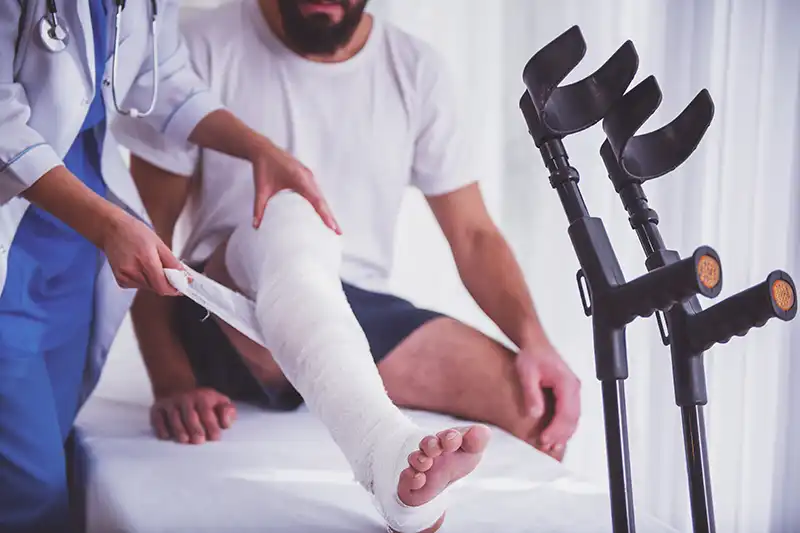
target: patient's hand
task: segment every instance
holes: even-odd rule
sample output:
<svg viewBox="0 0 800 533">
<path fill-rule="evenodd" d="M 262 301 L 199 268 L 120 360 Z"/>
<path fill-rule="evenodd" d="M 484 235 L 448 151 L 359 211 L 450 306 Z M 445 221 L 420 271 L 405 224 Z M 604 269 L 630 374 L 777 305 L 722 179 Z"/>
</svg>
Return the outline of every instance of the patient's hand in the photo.
<svg viewBox="0 0 800 533">
<path fill-rule="evenodd" d="M 515 361 L 522 387 L 526 408 L 536 420 L 545 417 L 547 425 L 543 429 L 539 438 L 540 449 L 561 461 L 568 441 L 576 431 L 580 416 L 580 381 L 564 361 L 552 345 L 548 343 L 542 343 L 536 346 L 521 349 Z M 547 413 L 548 405 L 546 398 L 551 393 L 555 400 L 553 413 Z"/>
<path fill-rule="evenodd" d="M 232 401 L 224 395 L 210 388 L 198 388 L 157 399 L 151 409 L 151 424 L 158 438 L 164 440 L 171 440 L 183 444 L 202 444 L 206 442 L 219 440 L 223 429 L 229 428 L 233 423 L 236 417 L 236 410 Z"/>
</svg>

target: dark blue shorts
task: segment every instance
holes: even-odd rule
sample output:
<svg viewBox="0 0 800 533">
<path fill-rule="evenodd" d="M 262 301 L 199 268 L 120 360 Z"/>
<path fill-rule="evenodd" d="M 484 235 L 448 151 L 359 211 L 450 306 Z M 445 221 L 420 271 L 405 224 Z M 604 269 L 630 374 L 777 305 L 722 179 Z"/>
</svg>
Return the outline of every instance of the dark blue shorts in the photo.
<svg viewBox="0 0 800 533">
<path fill-rule="evenodd" d="M 199 387 L 213 388 L 235 400 L 253 403 L 270 409 L 283 410 L 296 409 L 303 400 L 293 387 L 286 382 L 278 384 L 262 384 L 253 375 L 215 320 L 204 320 L 207 314 L 205 309 L 186 297 L 178 297 L 176 307 L 174 324 L 189 358 Z M 442 315 L 434 311 L 418 308 L 408 301 L 392 295 L 371 292 L 343 283 L 344 292 L 357 320 L 366 334 L 375 364 L 382 360 L 409 335 L 424 324 Z"/>
</svg>

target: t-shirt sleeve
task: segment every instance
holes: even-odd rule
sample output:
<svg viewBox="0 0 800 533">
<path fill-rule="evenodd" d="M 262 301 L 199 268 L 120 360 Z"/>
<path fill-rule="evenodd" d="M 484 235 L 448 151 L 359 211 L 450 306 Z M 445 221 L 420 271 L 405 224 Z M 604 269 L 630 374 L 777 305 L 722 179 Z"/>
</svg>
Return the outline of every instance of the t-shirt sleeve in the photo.
<svg viewBox="0 0 800 533">
<path fill-rule="evenodd" d="M 127 148 L 131 153 L 155 166 L 177 175 L 190 176 L 194 174 L 200 158 L 200 148 L 190 143 L 180 143 L 169 139 L 142 120 L 123 117 L 114 122 L 112 129 L 113 134 L 122 147 Z"/>
<path fill-rule="evenodd" d="M 416 130 L 412 174 L 412 184 L 427 196 L 435 196 L 452 192 L 476 181 L 468 157 L 468 149 L 465 129 L 456 96 L 452 75 L 443 59 L 429 48 L 420 62 L 417 87 Z"/>
<path fill-rule="evenodd" d="M 195 173 L 201 156 L 201 148 L 189 142 L 176 141 L 160 132 L 146 121 L 128 116 L 120 115 L 111 126 L 111 131 L 120 145 L 129 150 L 134 155 L 158 167 L 175 174 L 189 176 Z M 210 50 L 208 39 L 204 37 L 209 29 L 204 27 L 205 22 L 200 10 L 184 9 L 181 15 L 180 28 L 188 53 L 191 67 L 203 83 L 213 88 L 210 73 Z"/>
</svg>

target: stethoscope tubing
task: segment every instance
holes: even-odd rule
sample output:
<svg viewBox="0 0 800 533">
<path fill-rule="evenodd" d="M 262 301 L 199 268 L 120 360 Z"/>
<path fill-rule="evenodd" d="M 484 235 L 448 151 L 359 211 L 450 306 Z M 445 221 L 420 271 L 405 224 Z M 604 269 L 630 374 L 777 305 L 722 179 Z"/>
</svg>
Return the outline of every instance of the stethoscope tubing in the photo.
<svg viewBox="0 0 800 533">
<path fill-rule="evenodd" d="M 151 28 L 152 50 L 152 79 L 153 87 L 150 105 L 146 111 L 140 111 L 135 108 L 125 109 L 119 104 L 116 88 L 116 82 L 118 67 L 118 52 L 120 44 L 120 30 L 122 13 L 126 4 L 126 0 L 115 0 L 114 47 L 112 57 L 111 88 L 114 107 L 118 113 L 135 118 L 148 116 L 154 111 L 158 94 L 158 84 L 159 68 L 157 38 L 157 0 L 151 0 Z M 44 47 L 53 53 L 57 53 L 65 49 L 69 33 L 58 17 L 58 10 L 56 0 L 46 0 L 47 6 L 47 14 L 40 20 L 40 33 Z M 45 24 L 50 25 L 46 29 Z"/>
</svg>

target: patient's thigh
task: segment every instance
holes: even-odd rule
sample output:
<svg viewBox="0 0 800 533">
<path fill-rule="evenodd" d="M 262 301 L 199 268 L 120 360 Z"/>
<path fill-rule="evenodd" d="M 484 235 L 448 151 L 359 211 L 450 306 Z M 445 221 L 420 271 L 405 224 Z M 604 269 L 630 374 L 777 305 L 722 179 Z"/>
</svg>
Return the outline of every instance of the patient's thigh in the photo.
<svg viewBox="0 0 800 533">
<path fill-rule="evenodd" d="M 243 294 L 254 300 L 260 288 L 276 288 L 273 283 L 288 283 L 301 280 L 310 268 L 324 271 L 338 278 L 341 255 L 340 237 L 326 227 L 312 206 L 303 198 L 295 193 L 282 192 L 271 199 L 267 206 L 261 226 L 257 229 L 248 224 L 243 224 L 236 228 L 228 241 L 225 252 L 225 265 L 232 280 Z"/>
</svg>

